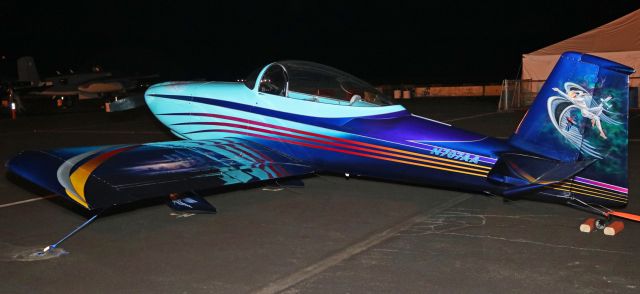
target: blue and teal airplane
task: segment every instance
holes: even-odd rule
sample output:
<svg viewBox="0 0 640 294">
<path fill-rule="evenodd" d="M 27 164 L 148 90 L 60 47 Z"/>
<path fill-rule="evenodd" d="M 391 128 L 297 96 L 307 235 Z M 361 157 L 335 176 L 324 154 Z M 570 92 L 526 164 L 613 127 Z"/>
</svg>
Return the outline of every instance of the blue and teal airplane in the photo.
<svg viewBox="0 0 640 294">
<path fill-rule="evenodd" d="M 524 198 L 562 203 L 587 210 L 608 219 L 614 216 L 638 220 L 638 216 L 609 209 L 628 204 L 627 156 L 628 134 L 628 82 L 633 69 L 611 61 L 585 54 L 568 52 L 563 54 L 529 110 L 512 136 L 507 141 L 462 130 L 441 122 L 411 114 L 364 81 L 336 69 L 311 62 L 285 61 L 272 63 L 253 73 L 243 82 L 168 82 L 155 85 L 146 90 L 145 98 L 151 112 L 181 140 L 143 144 L 65 148 L 47 151 L 25 151 L 12 158 L 7 165 L 10 171 L 70 200 L 89 210 L 96 211 L 148 198 L 172 196 L 174 207 L 196 209 L 210 204 L 193 192 L 224 186 L 291 178 L 323 172 L 336 173 L 499 195 L 511 199 Z"/>
</svg>

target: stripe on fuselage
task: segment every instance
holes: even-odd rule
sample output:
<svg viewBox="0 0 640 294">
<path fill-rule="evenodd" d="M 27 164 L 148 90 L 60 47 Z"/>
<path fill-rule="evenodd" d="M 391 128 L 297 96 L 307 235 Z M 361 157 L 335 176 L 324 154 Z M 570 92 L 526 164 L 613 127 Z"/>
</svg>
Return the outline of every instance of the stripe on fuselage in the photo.
<svg viewBox="0 0 640 294">
<path fill-rule="evenodd" d="M 208 117 L 233 121 L 250 125 L 225 122 L 194 122 L 176 123 L 172 125 L 211 125 L 232 128 L 228 130 L 224 129 L 208 129 L 193 131 L 186 133 L 226 132 L 250 136 L 297 145 L 343 153 L 364 157 L 424 167 L 482 177 L 486 176 L 491 167 L 405 150 L 348 139 L 324 135 L 246 119 L 224 115 L 204 113 L 167 113 L 159 115 L 191 115 Z M 252 126 L 254 125 L 262 126 L 263 128 Z M 290 138 L 284 140 L 282 137 Z M 240 129 L 240 131 L 232 129 Z"/>
</svg>

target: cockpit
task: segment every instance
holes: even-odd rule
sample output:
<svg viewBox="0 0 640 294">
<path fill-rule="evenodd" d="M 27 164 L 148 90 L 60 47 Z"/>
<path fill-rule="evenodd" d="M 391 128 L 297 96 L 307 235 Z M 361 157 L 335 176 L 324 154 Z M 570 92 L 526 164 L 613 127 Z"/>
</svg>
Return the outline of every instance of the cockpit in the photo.
<svg viewBox="0 0 640 294">
<path fill-rule="evenodd" d="M 301 61 L 282 61 L 270 64 L 250 75 L 245 82 L 246 86 L 261 93 L 321 103 L 347 106 L 364 107 L 372 107 L 393 105 L 393 100 L 389 98 L 369 84 L 349 74 L 327 66 L 311 62 Z"/>
</svg>

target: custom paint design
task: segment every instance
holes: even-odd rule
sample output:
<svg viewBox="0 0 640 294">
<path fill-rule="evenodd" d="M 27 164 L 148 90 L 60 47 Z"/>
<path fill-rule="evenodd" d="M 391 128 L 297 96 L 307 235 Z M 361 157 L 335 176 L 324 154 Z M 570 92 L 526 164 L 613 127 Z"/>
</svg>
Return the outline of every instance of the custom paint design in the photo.
<svg viewBox="0 0 640 294">
<path fill-rule="evenodd" d="M 58 168 L 57 173 L 58 182 L 65 189 L 66 195 L 86 208 L 89 208 L 85 195 L 85 186 L 90 176 L 98 166 L 111 157 L 119 153 L 127 150 L 133 148 L 133 146 L 127 146 L 129 147 L 116 148 L 105 152 L 101 152 L 111 148 L 101 148 L 83 153 L 75 156 L 66 161 Z M 94 155 L 94 157 L 78 166 L 78 163 Z M 72 168 L 75 171 L 71 172 Z M 99 155 L 95 154 L 102 153 Z"/>
<path fill-rule="evenodd" d="M 88 209 L 99 209 L 143 199 L 168 195 L 166 190 L 178 193 L 235 184 L 243 184 L 291 176 L 311 173 L 312 169 L 264 146 L 236 138 L 212 140 L 164 142 L 134 145 L 59 149 L 47 152 L 31 151 L 23 152 L 7 164 L 11 170 L 44 187 L 55 193 L 62 195 Z"/>
<path fill-rule="evenodd" d="M 350 174 L 382 179 L 547 201 L 578 202 L 589 205 L 624 206 L 628 201 L 626 174 L 626 109 L 628 76 L 632 69 L 596 57 L 575 53 L 566 53 L 561 58 L 552 76 L 510 140 L 501 140 L 458 129 L 444 123 L 413 115 L 361 80 L 332 68 L 308 62 L 288 61 L 269 64 L 242 83 L 198 82 L 171 82 L 154 85 L 145 94 L 147 105 L 160 121 L 182 140 L 176 141 L 124 146 L 66 148 L 45 152 L 23 152 L 8 163 L 9 170 L 70 199 L 89 209 L 102 208 L 152 197 L 322 172 Z M 606 171 L 613 168 L 622 170 L 612 175 Z"/>
<path fill-rule="evenodd" d="M 547 107 L 549 116 L 557 131 L 565 137 L 569 143 L 579 150 L 582 154 L 602 159 L 603 155 L 593 140 L 608 140 L 607 136 L 603 127 L 603 123 L 612 127 L 620 127 L 623 123 L 611 117 L 621 116 L 621 114 L 612 110 L 614 96 L 608 95 L 607 97 L 595 98 L 585 89 L 581 86 L 571 82 L 564 83 L 564 91 L 557 88 L 552 88 L 560 96 L 552 96 L 548 98 Z M 598 132 L 599 138 L 585 139 L 585 132 L 590 130 Z"/>
<path fill-rule="evenodd" d="M 564 53 L 541 90 L 530 110 L 509 142 L 513 146 L 564 162 L 579 161 L 597 159 L 592 165 L 576 176 L 593 181 L 619 187 L 617 194 L 628 187 L 628 98 L 629 76 L 634 70 L 622 65 L 590 55 L 574 53 Z M 600 185 L 604 190 L 608 187 Z"/>
</svg>

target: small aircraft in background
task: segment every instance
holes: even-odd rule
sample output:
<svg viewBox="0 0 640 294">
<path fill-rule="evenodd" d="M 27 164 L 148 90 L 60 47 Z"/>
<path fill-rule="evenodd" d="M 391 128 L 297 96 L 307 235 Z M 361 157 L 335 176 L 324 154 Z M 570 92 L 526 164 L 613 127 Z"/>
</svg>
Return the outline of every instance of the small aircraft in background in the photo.
<svg viewBox="0 0 640 294">
<path fill-rule="evenodd" d="M 30 108 L 47 106 L 51 104 L 58 108 L 70 108 L 78 104 L 82 101 L 96 101 L 101 106 L 108 107 L 107 112 L 126 110 L 144 105 L 144 97 L 143 92 L 150 86 L 152 82 L 157 80 L 158 75 L 120 76 L 107 71 L 103 71 L 101 67 L 95 66 L 88 72 L 77 73 L 72 70 L 67 74 L 58 73 L 54 76 L 41 78 L 33 57 L 25 56 L 17 59 L 18 80 L 12 87 L 17 92 L 16 98 L 19 110 L 30 111 Z"/>
<path fill-rule="evenodd" d="M 173 209 L 215 212 L 215 208 L 198 195 L 198 191 L 224 186 L 287 179 L 324 172 L 358 176 L 472 191 L 514 199 L 523 198 L 561 203 L 588 211 L 601 217 L 584 223 L 581 229 L 589 232 L 597 226 L 609 234 L 619 231 L 619 222 L 610 222 L 614 216 L 639 221 L 640 216 L 611 210 L 628 204 L 627 159 L 628 77 L 634 69 L 595 56 L 570 52 L 563 54 L 538 96 L 512 136 L 507 141 L 462 130 L 447 124 L 412 114 L 367 83 L 351 75 L 324 65 L 301 61 L 274 62 L 252 73 L 244 83 L 218 82 L 167 82 L 151 86 L 145 93 L 146 103 L 155 116 L 181 140 L 143 144 L 65 148 L 47 151 L 25 151 L 12 158 L 7 165 L 9 170 L 96 213 L 114 206 L 154 197 L 170 196 Z M 604 111 L 584 113 L 575 100 L 561 99 L 553 88 L 566 88 L 575 97 L 587 95 L 594 105 L 606 104 L 607 119 L 600 119 L 598 127 L 593 121 L 595 115 L 603 115 Z M 606 131 L 606 139 L 599 135 Z"/>
</svg>

